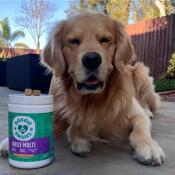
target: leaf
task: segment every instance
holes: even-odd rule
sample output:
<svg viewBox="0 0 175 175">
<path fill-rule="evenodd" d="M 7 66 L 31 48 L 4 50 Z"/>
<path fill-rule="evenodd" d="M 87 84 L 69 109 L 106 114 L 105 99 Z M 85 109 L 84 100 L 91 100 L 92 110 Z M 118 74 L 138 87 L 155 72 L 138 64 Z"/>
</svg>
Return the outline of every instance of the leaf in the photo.
<svg viewBox="0 0 175 175">
<path fill-rule="evenodd" d="M 121 22 L 127 24 L 128 22 L 130 10 L 130 4 L 129 2 L 131 1 L 127 0 L 117 0 L 119 1 L 113 0 L 109 0 L 109 1 L 106 7 L 107 11 L 109 14 L 113 19 Z"/>
<path fill-rule="evenodd" d="M 4 18 L 1 22 L 0 20 L 1 34 L 1 38 L 3 38 L 5 40 L 9 40 L 10 39 L 10 35 L 11 33 L 9 24 L 8 19 L 9 18 Z"/>
<path fill-rule="evenodd" d="M 18 31 L 20 30 L 13 32 L 11 35 L 11 40 L 12 42 L 22 37 L 25 37 L 25 35 L 23 31 Z"/>
<path fill-rule="evenodd" d="M 171 77 L 174 77 L 175 75 L 175 56 L 174 58 L 175 53 L 173 53 L 171 58 L 169 62 L 170 63 L 167 70 L 167 75 Z"/>
<path fill-rule="evenodd" d="M 21 48 L 29 49 L 30 47 L 24 43 L 16 43 L 15 42 L 14 47 Z"/>
</svg>

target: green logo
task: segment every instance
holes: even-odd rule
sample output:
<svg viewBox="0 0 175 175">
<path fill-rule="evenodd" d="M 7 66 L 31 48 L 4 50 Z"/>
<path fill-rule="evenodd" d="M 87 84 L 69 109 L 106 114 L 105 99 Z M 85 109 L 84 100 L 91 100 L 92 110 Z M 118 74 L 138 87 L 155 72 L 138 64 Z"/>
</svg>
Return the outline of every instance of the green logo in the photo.
<svg viewBox="0 0 175 175">
<path fill-rule="evenodd" d="M 13 131 L 13 135 L 15 138 L 16 139 L 22 141 L 27 141 L 32 139 L 35 135 L 35 124 L 34 120 L 30 117 L 26 116 L 16 116 L 13 120 L 12 125 Z"/>
<path fill-rule="evenodd" d="M 22 133 L 20 134 L 24 134 L 28 129 L 28 126 L 26 125 L 18 125 L 18 130 Z"/>
</svg>

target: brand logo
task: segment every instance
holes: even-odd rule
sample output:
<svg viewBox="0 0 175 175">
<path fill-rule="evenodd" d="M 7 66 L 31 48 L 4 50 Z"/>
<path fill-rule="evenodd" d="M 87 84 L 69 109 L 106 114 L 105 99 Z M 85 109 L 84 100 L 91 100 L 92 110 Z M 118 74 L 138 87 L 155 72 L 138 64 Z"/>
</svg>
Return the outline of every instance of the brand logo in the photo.
<svg viewBox="0 0 175 175">
<path fill-rule="evenodd" d="M 14 118 L 12 125 L 13 132 L 13 136 L 18 140 L 23 141 L 27 141 L 32 139 L 35 135 L 35 123 L 33 119 L 27 116 L 18 116 Z"/>
</svg>

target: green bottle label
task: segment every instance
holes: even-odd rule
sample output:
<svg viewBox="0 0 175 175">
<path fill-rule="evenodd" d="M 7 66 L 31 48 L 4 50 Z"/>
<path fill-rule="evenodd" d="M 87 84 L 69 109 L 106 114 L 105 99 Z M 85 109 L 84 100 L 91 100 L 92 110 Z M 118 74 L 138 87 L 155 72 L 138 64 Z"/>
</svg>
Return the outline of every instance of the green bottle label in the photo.
<svg viewBox="0 0 175 175">
<path fill-rule="evenodd" d="M 8 114 L 9 130 L 8 128 L 9 134 L 9 158 L 16 161 L 26 162 L 39 161 L 47 159 L 52 157 L 53 155 L 53 112 L 43 113 L 21 113 L 9 112 Z"/>
</svg>

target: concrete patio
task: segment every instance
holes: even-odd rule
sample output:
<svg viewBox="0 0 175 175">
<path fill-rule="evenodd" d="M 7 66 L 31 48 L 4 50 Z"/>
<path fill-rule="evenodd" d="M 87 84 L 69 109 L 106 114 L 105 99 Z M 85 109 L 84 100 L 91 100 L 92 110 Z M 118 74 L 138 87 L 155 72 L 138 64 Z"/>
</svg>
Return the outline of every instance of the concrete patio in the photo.
<svg viewBox="0 0 175 175">
<path fill-rule="evenodd" d="M 162 102 L 162 106 L 157 115 L 152 121 L 153 125 L 152 134 L 154 139 L 160 144 L 164 151 L 167 157 L 166 162 L 161 166 L 156 167 L 146 166 L 140 164 L 135 161 L 132 157 L 132 150 L 128 144 L 129 143 L 102 144 L 103 143 L 93 145 L 93 149 L 91 154 L 86 158 L 80 158 L 75 156 L 70 152 L 68 143 L 64 139 L 55 141 L 55 161 L 50 165 L 46 167 L 38 169 L 30 170 L 23 170 L 11 167 L 8 163 L 8 160 L 4 158 L 0 158 L 0 175 L 26 175 L 30 174 L 37 175 L 142 175 L 175 175 L 175 103 L 171 102 Z M 1 140 L 7 137 L 7 114 L 8 94 L 17 93 L 21 93 L 19 92 L 10 90 L 4 87 L 0 87 L 0 140 Z"/>
</svg>

